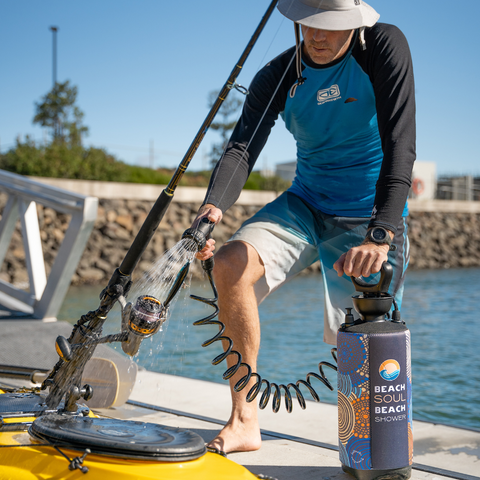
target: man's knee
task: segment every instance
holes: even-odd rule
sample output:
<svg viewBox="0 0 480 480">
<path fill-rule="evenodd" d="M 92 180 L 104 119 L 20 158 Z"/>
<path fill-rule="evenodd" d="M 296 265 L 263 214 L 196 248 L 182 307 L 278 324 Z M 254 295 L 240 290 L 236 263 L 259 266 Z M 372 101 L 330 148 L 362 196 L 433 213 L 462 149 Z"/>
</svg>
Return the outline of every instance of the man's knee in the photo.
<svg viewBox="0 0 480 480">
<path fill-rule="evenodd" d="M 240 283 L 253 284 L 264 275 L 264 267 L 260 257 L 255 248 L 248 244 L 240 241 L 235 241 L 223 245 L 215 255 L 215 264 L 213 272 L 215 279 L 218 283 L 234 285 Z"/>
</svg>

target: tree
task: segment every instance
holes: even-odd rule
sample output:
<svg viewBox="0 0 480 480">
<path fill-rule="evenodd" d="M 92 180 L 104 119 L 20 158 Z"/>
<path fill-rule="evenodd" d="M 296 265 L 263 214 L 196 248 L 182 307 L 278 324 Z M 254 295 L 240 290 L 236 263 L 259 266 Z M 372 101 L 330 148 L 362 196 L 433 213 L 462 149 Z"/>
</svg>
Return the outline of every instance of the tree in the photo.
<svg viewBox="0 0 480 480">
<path fill-rule="evenodd" d="M 217 114 L 217 118 L 220 117 L 220 120 L 214 121 L 210 126 L 211 130 L 216 130 L 219 134 L 221 139 L 220 142 L 213 144 L 209 154 L 212 167 L 214 167 L 222 155 L 226 147 L 231 134 L 237 122 L 238 111 L 244 101 L 232 90 L 223 102 Z M 220 91 L 213 91 L 209 93 L 208 104 L 210 108 L 214 105 Z"/>
<path fill-rule="evenodd" d="M 88 127 L 82 125 L 83 113 L 75 104 L 78 91 L 77 86 L 71 86 L 68 80 L 63 83 L 57 82 L 50 92 L 41 98 L 41 103 L 36 103 L 36 114 L 32 122 L 52 129 L 52 139 L 53 143 L 67 143 L 72 146 L 80 146 L 82 135 L 88 133 Z"/>
</svg>

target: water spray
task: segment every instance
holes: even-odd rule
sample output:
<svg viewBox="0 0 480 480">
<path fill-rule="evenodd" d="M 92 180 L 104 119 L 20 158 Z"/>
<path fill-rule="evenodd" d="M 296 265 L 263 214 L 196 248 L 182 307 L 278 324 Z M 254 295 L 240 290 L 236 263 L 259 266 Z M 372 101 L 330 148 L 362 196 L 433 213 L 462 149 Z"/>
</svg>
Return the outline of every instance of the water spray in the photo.
<svg viewBox="0 0 480 480">
<path fill-rule="evenodd" d="M 119 267 L 115 270 L 106 287 L 100 294 L 100 307 L 83 315 L 75 325 L 69 338 L 57 338 L 56 349 L 60 359 L 42 384 L 42 390 L 49 389 L 45 402 L 49 409 L 56 409 L 65 396 L 65 410 L 73 413 L 76 409 L 77 401 L 90 395 L 88 386 L 81 386 L 83 372 L 86 364 L 92 357 L 97 344 L 121 341 L 123 350 L 130 355 L 134 355 L 138 350 L 142 340 L 158 331 L 165 320 L 168 304 L 181 286 L 188 270 L 188 264 L 177 281 L 162 306 L 159 300 L 152 297 L 147 303 L 140 301 L 139 311 L 125 301 L 132 285 L 131 275 L 164 216 L 173 198 L 174 193 L 179 183 L 218 111 L 232 89 L 245 90 L 235 81 L 241 71 L 246 60 L 275 8 L 277 0 L 272 0 L 250 40 L 219 93 L 217 98 L 166 188 L 160 194 L 146 218 Z M 108 314 L 117 302 L 122 306 L 122 333 L 102 337 L 102 330 Z M 206 233 L 201 229 L 211 227 L 202 222 L 199 226 L 201 235 L 189 229 L 185 232 L 185 238 L 191 238 L 198 247 Z M 155 320 L 149 320 L 153 316 Z"/>
<path fill-rule="evenodd" d="M 135 305 L 125 302 L 123 295 L 118 299 L 122 306 L 122 329 L 123 335 L 121 338 L 123 351 L 131 356 L 136 355 L 143 340 L 162 330 L 162 326 L 168 317 L 169 307 L 184 282 L 189 270 L 190 262 L 187 261 L 178 274 L 163 304 L 159 300 L 152 296 L 142 295 L 137 298 Z M 203 249 L 210 234 L 213 229 L 215 224 L 204 217 L 200 222 L 197 228 L 190 228 L 185 231 L 181 239 L 191 239 L 191 247 L 196 252 Z"/>
</svg>

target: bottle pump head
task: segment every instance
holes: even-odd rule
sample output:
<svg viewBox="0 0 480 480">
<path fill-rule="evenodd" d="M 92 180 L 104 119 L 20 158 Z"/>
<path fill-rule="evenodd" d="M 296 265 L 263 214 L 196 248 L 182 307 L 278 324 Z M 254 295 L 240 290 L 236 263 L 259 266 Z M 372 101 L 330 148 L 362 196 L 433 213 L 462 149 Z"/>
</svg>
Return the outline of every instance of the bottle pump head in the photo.
<svg viewBox="0 0 480 480">
<path fill-rule="evenodd" d="M 360 315 L 362 320 L 368 322 L 374 322 L 385 321 L 385 316 L 390 310 L 394 300 L 392 296 L 387 293 L 393 274 L 393 268 L 389 263 L 384 262 L 381 269 L 380 279 L 378 283 L 374 284 L 370 284 L 358 278 L 352 277 L 351 278 L 357 292 L 362 292 L 362 295 L 356 295 L 352 297 L 353 305 Z"/>
</svg>

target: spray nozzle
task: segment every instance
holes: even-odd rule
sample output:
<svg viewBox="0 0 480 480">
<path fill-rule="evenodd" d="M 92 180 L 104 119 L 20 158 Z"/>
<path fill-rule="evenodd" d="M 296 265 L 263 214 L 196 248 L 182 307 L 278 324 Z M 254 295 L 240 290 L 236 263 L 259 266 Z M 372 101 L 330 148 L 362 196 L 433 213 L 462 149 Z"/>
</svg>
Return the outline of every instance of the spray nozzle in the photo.
<svg viewBox="0 0 480 480">
<path fill-rule="evenodd" d="M 216 223 L 210 221 L 205 217 L 203 217 L 196 228 L 190 228 L 185 231 L 182 236 L 182 239 L 187 238 L 192 239 L 196 243 L 198 252 L 205 247 L 207 239 L 208 239 Z"/>
</svg>

